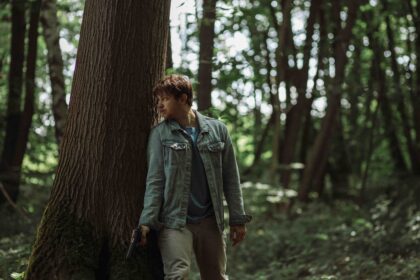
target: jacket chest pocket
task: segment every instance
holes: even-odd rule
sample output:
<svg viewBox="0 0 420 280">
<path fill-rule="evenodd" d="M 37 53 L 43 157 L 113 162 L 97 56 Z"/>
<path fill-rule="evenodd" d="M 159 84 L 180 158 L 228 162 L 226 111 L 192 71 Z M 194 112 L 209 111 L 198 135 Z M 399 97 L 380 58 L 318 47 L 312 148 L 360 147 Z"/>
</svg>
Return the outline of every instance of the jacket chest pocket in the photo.
<svg viewBox="0 0 420 280">
<path fill-rule="evenodd" d="M 216 142 L 213 142 L 206 145 L 203 150 L 206 151 L 213 164 L 216 166 L 222 166 L 222 157 L 225 144 L 224 142 L 220 141 Z"/>
<path fill-rule="evenodd" d="M 186 153 L 188 149 L 188 144 L 184 142 L 177 142 L 169 141 L 167 142 L 163 142 L 162 144 L 164 148 L 163 150 L 164 154 L 164 158 L 165 164 L 171 165 L 175 165 L 177 166 L 182 163 L 185 162 L 186 157 Z"/>
</svg>

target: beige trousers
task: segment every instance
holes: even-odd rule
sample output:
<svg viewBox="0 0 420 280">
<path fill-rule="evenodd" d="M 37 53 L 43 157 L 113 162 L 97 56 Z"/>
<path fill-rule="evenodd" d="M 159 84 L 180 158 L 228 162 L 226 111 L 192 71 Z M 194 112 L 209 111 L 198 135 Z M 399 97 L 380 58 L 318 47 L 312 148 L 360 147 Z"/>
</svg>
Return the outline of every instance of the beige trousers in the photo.
<svg viewBox="0 0 420 280">
<path fill-rule="evenodd" d="M 165 280 L 171 280 L 188 279 L 188 275 L 190 270 L 192 254 L 194 252 L 198 266 L 200 271 L 201 279 L 206 280 L 211 280 L 228 279 L 226 272 L 226 246 L 225 237 L 219 232 L 216 221 L 214 216 L 203 219 L 199 224 L 187 224 L 185 228 L 177 229 L 164 228 L 159 232 L 158 242 L 162 257 L 164 268 Z"/>
</svg>

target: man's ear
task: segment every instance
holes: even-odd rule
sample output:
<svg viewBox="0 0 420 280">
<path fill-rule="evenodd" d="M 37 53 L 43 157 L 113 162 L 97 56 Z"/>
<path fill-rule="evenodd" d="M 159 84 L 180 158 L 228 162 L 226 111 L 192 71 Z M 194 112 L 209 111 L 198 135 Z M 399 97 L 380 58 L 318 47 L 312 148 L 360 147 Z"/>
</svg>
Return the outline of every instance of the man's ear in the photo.
<svg viewBox="0 0 420 280">
<path fill-rule="evenodd" d="M 187 101 L 188 97 L 186 93 L 183 93 L 180 98 L 181 102 L 187 104 Z"/>
</svg>

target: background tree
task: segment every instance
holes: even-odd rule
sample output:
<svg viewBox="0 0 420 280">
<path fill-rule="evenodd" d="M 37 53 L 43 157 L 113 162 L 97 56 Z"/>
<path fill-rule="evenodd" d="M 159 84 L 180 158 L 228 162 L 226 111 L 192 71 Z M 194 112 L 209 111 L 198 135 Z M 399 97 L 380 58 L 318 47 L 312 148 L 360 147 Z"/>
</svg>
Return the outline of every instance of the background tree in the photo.
<svg viewBox="0 0 420 280">
<path fill-rule="evenodd" d="M 19 136 L 19 127 L 21 116 L 21 106 L 23 82 L 23 70 L 25 54 L 25 37 L 26 31 L 25 8 L 25 1 L 16 1 L 11 1 L 11 45 L 10 64 L 8 76 L 8 82 L 9 90 L 7 98 L 7 105 L 6 122 L 3 145 L 0 164 L 0 180 L 3 185 L 5 190 L 13 201 L 16 201 L 19 193 L 19 172 L 17 172 L 18 166 L 14 166 L 14 160 L 17 153 L 18 146 L 17 144 Z M 0 199 L 0 202 L 5 202 L 3 194 Z"/>
<path fill-rule="evenodd" d="M 216 0 L 203 0 L 203 6 L 202 17 L 200 22 L 199 41 L 200 46 L 199 57 L 198 84 L 197 90 L 198 104 L 198 109 L 201 111 L 209 109 L 211 106 L 212 78 L 212 73 L 214 38 L 215 33 L 214 29 L 216 14 Z"/>
<path fill-rule="evenodd" d="M 61 50 L 59 42 L 60 39 L 57 15 L 56 0 L 47 0 L 42 2 L 43 7 L 42 8 L 41 21 L 43 28 L 43 34 L 47 48 L 48 55 L 47 56 L 48 60 L 49 74 L 51 86 L 52 104 L 52 108 L 55 125 L 55 134 L 58 145 L 59 145 L 63 136 L 67 115 L 66 91 L 65 88 L 64 68 Z"/>
<path fill-rule="evenodd" d="M 348 12 L 348 17 L 343 29 L 340 16 L 341 10 L 339 2 L 332 2 L 332 18 L 334 22 L 334 36 L 335 40 L 333 44 L 335 67 L 335 75 L 332 81 L 331 89 L 331 93 L 329 97 L 327 111 L 322 123 L 321 129 L 318 134 L 311 152 L 306 163 L 305 171 L 301 183 L 299 191 L 299 199 L 306 200 L 308 196 L 308 192 L 311 187 L 311 181 L 320 182 L 313 179 L 323 173 L 326 166 L 331 138 L 336 127 L 337 119 L 339 115 L 340 101 L 342 83 L 344 78 L 345 68 L 347 61 L 346 53 L 352 34 L 352 30 L 356 20 L 361 1 L 353 1 L 349 3 Z"/>
</svg>

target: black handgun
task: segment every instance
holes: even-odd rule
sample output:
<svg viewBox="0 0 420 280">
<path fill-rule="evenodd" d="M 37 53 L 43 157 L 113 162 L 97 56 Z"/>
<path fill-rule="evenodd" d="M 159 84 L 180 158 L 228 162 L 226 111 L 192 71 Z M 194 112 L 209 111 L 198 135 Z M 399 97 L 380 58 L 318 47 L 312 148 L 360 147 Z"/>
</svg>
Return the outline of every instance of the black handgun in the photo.
<svg viewBox="0 0 420 280">
<path fill-rule="evenodd" d="M 129 259 L 132 255 L 134 250 L 138 245 L 139 247 L 139 243 L 141 240 L 141 230 L 140 226 L 133 230 L 131 241 L 126 257 L 126 259 Z"/>
</svg>

